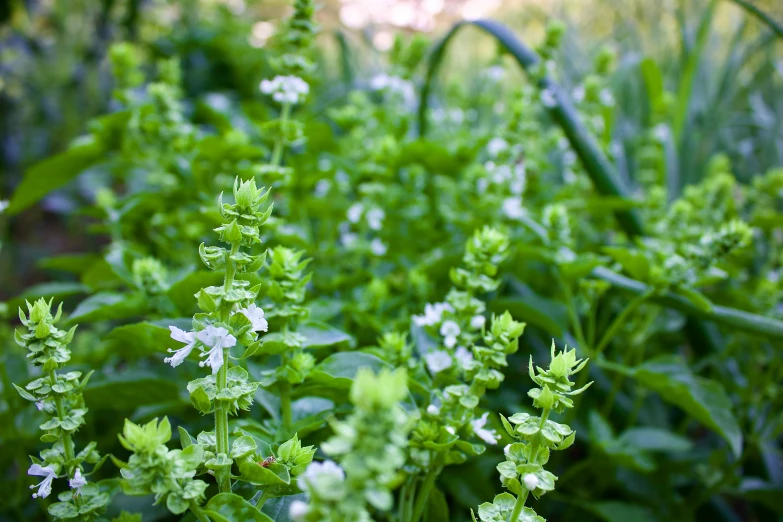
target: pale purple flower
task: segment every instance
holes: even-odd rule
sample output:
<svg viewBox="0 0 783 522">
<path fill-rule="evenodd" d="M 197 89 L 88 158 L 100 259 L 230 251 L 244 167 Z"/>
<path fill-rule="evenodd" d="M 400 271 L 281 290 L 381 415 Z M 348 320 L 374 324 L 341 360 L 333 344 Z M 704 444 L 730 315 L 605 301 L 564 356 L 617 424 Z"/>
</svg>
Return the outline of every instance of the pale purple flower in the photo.
<svg viewBox="0 0 783 522">
<path fill-rule="evenodd" d="M 36 485 L 30 486 L 30 489 L 38 488 L 38 491 L 31 496 L 34 498 L 46 498 L 51 492 L 51 486 L 52 482 L 57 476 L 55 470 L 50 466 L 43 467 L 38 464 L 32 464 L 28 471 L 28 475 L 33 476 L 40 476 L 44 477 L 43 481 Z"/>
<path fill-rule="evenodd" d="M 357 223 L 360 219 L 364 211 L 364 206 L 360 203 L 355 203 L 347 210 L 347 216 L 348 220 L 352 223 Z"/>
<path fill-rule="evenodd" d="M 439 350 L 437 351 L 431 351 L 425 355 L 425 361 L 430 372 L 434 374 L 438 373 L 452 366 L 452 356 L 446 351 Z"/>
<path fill-rule="evenodd" d="M 371 241 L 370 248 L 373 254 L 379 257 L 384 256 L 389 248 L 385 245 L 380 239 L 376 238 Z"/>
<path fill-rule="evenodd" d="M 376 231 L 382 229 L 382 223 L 385 217 L 385 212 L 381 209 L 376 207 L 371 209 L 366 213 L 365 218 L 367 221 L 369 228 Z"/>
<path fill-rule="evenodd" d="M 460 334 L 461 330 L 459 326 L 456 322 L 451 320 L 446 320 L 448 321 L 444 321 L 440 328 L 440 333 L 444 338 L 444 345 L 448 348 L 453 348 L 457 342 L 457 338 Z"/>
<path fill-rule="evenodd" d="M 254 304 L 250 304 L 247 308 L 238 310 L 252 323 L 252 330 L 255 332 L 264 331 L 264 332 L 268 331 L 268 323 L 264 316 L 264 310 Z"/>
<path fill-rule="evenodd" d="M 69 488 L 77 490 L 77 494 L 81 494 L 81 488 L 87 484 L 87 480 L 83 477 L 79 468 L 78 467 L 75 471 L 72 479 L 69 479 Z"/>
<path fill-rule="evenodd" d="M 473 429 L 474 434 L 488 444 L 495 445 L 499 438 L 495 431 L 484 428 L 488 420 L 489 413 L 485 412 L 483 416 L 470 422 Z"/>
<path fill-rule="evenodd" d="M 304 491 L 308 489 L 308 485 L 317 483 L 324 478 L 340 481 L 345 480 L 345 471 L 337 464 L 332 460 L 327 460 L 322 462 L 312 461 L 307 467 L 304 473 L 298 479 L 297 483 L 300 489 Z"/>
<path fill-rule="evenodd" d="M 168 352 L 175 354 L 170 357 L 164 358 L 164 362 L 171 364 L 172 368 L 179 365 L 184 361 L 194 348 L 196 341 L 196 332 L 186 332 L 174 326 L 169 326 L 171 333 L 171 338 L 175 340 L 187 344 L 178 350 L 168 349 Z"/>
<path fill-rule="evenodd" d="M 486 318 L 482 315 L 476 315 L 471 318 L 470 323 L 471 328 L 475 329 L 479 329 L 483 327 L 484 326 L 486 322 Z"/>
<path fill-rule="evenodd" d="M 236 338 L 232 335 L 224 327 L 215 327 L 210 325 L 197 334 L 198 340 L 202 342 L 208 350 L 202 352 L 201 357 L 206 357 L 206 360 L 200 362 L 200 366 L 209 365 L 212 369 L 212 374 L 216 373 L 222 366 L 224 362 L 223 349 L 232 347 L 236 345 Z"/>
</svg>

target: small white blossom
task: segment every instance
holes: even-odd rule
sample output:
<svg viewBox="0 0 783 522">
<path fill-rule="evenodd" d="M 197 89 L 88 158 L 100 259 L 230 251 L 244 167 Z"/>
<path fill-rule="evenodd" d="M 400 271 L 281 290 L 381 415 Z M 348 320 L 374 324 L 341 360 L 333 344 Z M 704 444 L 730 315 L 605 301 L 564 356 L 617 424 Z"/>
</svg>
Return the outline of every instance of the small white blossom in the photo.
<svg viewBox="0 0 783 522">
<path fill-rule="evenodd" d="M 240 309 L 239 312 L 243 314 L 252 324 L 252 330 L 255 332 L 264 331 L 264 332 L 268 331 L 268 323 L 266 319 L 264 319 L 264 310 L 254 304 L 250 304 L 246 309 Z"/>
<path fill-rule="evenodd" d="M 509 197 L 504 200 L 502 206 L 503 213 L 510 219 L 514 220 L 518 220 L 525 216 L 525 211 L 522 205 L 522 201 L 520 197 Z"/>
<path fill-rule="evenodd" d="M 536 489 L 539 484 L 539 480 L 537 476 L 533 474 L 529 473 L 524 476 L 523 480 L 527 489 L 531 491 Z"/>
<path fill-rule="evenodd" d="M 36 407 L 39 411 L 43 411 L 45 403 L 44 401 L 38 401 L 34 403 Z"/>
<path fill-rule="evenodd" d="M 206 360 L 200 362 L 200 366 L 210 366 L 214 375 L 222 366 L 224 362 L 223 349 L 232 347 L 236 345 L 236 338 L 232 335 L 223 327 L 216 327 L 209 325 L 203 330 L 197 333 L 197 339 L 210 349 L 202 352 L 201 357 L 206 357 Z"/>
<path fill-rule="evenodd" d="M 484 326 L 486 322 L 486 318 L 482 315 L 477 315 L 472 317 L 470 322 L 470 326 L 475 329 L 479 329 L 483 327 Z"/>
<path fill-rule="evenodd" d="M 315 191 L 314 192 L 316 197 L 322 198 L 326 196 L 329 191 L 331 187 L 331 182 L 327 179 L 322 179 L 318 181 L 315 187 Z"/>
<path fill-rule="evenodd" d="M 451 434 L 451 435 L 455 435 L 456 433 L 456 431 L 454 427 L 450 426 L 446 426 L 445 428 L 447 432 Z"/>
<path fill-rule="evenodd" d="M 452 348 L 456 345 L 457 341 L 457 337 L 462 332 L 459 326 L 456 322 L 451 320 L 446 320 L 448 321 L 444 321 L 440 328 L 440 333 L 444 338 L 444 345 L 448 348 Z"/>
<path fill-rule="evenodd" d="M 437 303 L 433 304 L 427 303 L 425 306 L 425 313 L 421 316 L 414 315 L 412 318 L 415 324 L 420 327 L 427 326 L 433 326 L 441 321 L 443 312 L 446 311 L 454 312 L 453 308 L 447 303 Z"/>
<path fill-rule="evenodd" d="M 308 504 L 300 500 L 294 500 L 291 504 L 289 508 L 289 517 L 294 520 L 300 520 L 308 513 L 309 509 Z"/>
<path fill-rule="evenodd" d="M 402 78 L 381 73 L 375 76 L 371 79 L 369 84 L 371 89 L 377 91 L 384 91 L 392 95 L 400 98 L 406 106 L 411 106 L 415 103 L 416 97 L 415 88 L 411 82 Z"/>
<path fill-rule="evenodd" d="M 474 360 L 472 352 L 463 346 L 459 346 L 455 352 L 455 357 L 459 363 L 463 368 Z"/>
<path fill-rule="evenodd" d="M 430 372 L 434 374 L 438 373 L 451 367 L 452 365 L 452 358 L 447 351 L 437 350 L 439 351 L 431 351 L 425 355 L 425 361 Z"/>
<path fill-rule="evenodd" d="M 74 473 L 73 479 L 69 479 L 69 488 L 77 490 L 77 494 L 81 494 L 81 488 L 87 484 L 87 480 L 83 477 L 79 468 L 77 468 Z"/>
<path fill-rule="evenodd" d="M 489 412 L 485 412 L 481 418 L 471 421 L 471 425 L 475 435 L 488 444 L 496 444 L 499 438 L 494 430 L 485 429 L 484 427 L 487 423 Z"/>
<path fill-rule="evenodd" d="M 382 227 L 382 223 L 385 218 L 385 212 L 381 209 L 376 207 L 371 209 L 365 214 L 365 218 L 371 230 L 380 230 Z"/>
<path fill-rule="evenodd" d="M 585 89 L 583 85 L 579 85 L 573 89 L 572 96 L 573 98 L 576 103 L 580 103 L 584 100 L 585 96 Z"/>
<path fill-rule="evenodd" d="M 477 181 L 476 188 L 478 193 L 481 194 L 485 193 L 487 189 L 489 184 L 489 180 L 485 178 L 479 178 Z"/>
<path fill-rule="evenodd" d="M 502 138 L 496 137 L 488 142 L 487 147 L 487 153 L 493 158 L 508 148 L 508 142 Z"/>
<path fill-rule="evenodd" d="M 458 124 L 462 124 L 465 119 L 465 113 L 461 109 L 457 108 L 453 108 L 448 111 L 448 116 L 454 123 Z"/>
<path fill-rule="evenodd" d="M 1 214 L 9 207 L 10 203 L 8 200 L 0 200 L 0 214 Z"/>
<path fill-rule="evenodd" d="M 430 404 L 425 411 L 429 414 L 434 416 L 439 414 L 440 412 L 440 408 L 434 404 Z"/>
<path fill-rule="evenodd" d="M 342 482 L 345 478 L 345 474 L 342 468 L 333 461 L 327 460 L 322 462 L 312 461 L 307 467 L 304 473 L 298 479 L 297 484 L 302 491 L 307 490 L 308 484 L 317 484 L 322 478 L 335 479 Z"/>
<path fill-rule="evenodd" d="M 669 135 L 669 128 L 664 124 L 662 123 L 657 125 L 653 129 L 653 134 L 658 141 L 663 142 L 667 142 Z"/>
<path fill-rule="evenodd" d="M 384 256 L 389 248 L 385 245 L 380 239 L 376 238 L 371 241 L 370 248 L 373 254 L 379 257 Z"/>
<path fill-rule="evenodd" d="M 297 104 L 303 102 L 306 96 L 309 92 L 309 86 L 304 80 L 296 76 L 281 76 L 277 75 L 271 80 L 265 79 L 260 84 L 260 89 L 262 93 L 272 96 L 275 101 L 279 103 Z"/>
<path fill-rule="evenodd" d="M 615 102 L 613 95 L 609 89 L 603 89 L 600 93 L 599 97 L 601 102 L 604 106 L 609 107 L 614 106 Z"/>
<path fill-rule="evenodd" d="M 352 248 L 358 241 L 358 235 L 354 233 L 347 232 L 342 234 L 341 235 L 340 240 L 343 245 L 347 248 Z"/>
<path fill-rule="evenodd" d="M 30 486 L 30 489 L 38 488 L 38 491 L 31 496 L 34 498 L 46 498 L 51 492 L 52 487 L 51 486 L 52 482 L 57 476 L 55 470 L 50 466 L 43 467 L 38 464 L 32 464 L 28 471 L 28 475 L 33 476 L 40 476 L 44 477 L 43 481 L 36 485 Z"/>
<path fill-rule="evenodd" d="M 505 70 L 501 65 L 496 65 L 488 68 L 485 73 L 487 78 L 495 82 L 499 82 L 503 80 L 505 74 Z"/>
<path fill-rule="evenodd" d="M 548 108 L 552 108 L 557 105 L 557 101 L 554 93 L 551 89 L 547 88 L 542 91 L 540 97 L 543 105 Z"/>
<path fill-rule="evenodd" d="M 507 444 L 504 448 L 503 452 L 504 452 L 505 457 L 510 460 L 511 460 L 510 454 L 511 444 Z"/>
<path fill-rule="evenodd" d="M 354 203 L 348 210 L 346 214 L 348 220 L 352 223 L 358 223 L 364 211 L 364 206 L 360 203 Z"/>
<path fill-rule="evenodd" d="M 169 363 L 173 367 L 180 365 L 191 352 L 195 346 L 196 340 L 196 332 L 186 332 L 174 326 L 169 326 L 171 338 L 187 345 L 177 350 L 168 349 L 168 352 L 175 354 L 170 357 L 164 358 L 164 363 Z"/>
</svg>

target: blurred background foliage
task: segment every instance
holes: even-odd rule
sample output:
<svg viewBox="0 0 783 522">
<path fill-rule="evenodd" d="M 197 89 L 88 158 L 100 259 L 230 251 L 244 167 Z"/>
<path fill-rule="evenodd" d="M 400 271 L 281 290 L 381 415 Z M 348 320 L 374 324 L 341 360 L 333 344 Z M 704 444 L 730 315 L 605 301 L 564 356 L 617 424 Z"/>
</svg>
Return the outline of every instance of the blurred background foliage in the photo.
<svg viewBox="0 0 783 522">
<path fill-rule="evenodd" d="M 619 158 L 636 158 L 641 136 L 661 119 L 673 122 L 674 137 L 667 152 L 669 199 L 675 199 L 685 186 L 702 180 L 716 151 L 728 156 L 738 179 L 745 181 L 783 163 L 783 41 L 774 20 L 783 21 L 783 4 L 777 0 L 753 1 L 763 15 L 734 0 L 563 0 L 509 1 L 491 0 L 331 1 L 319 2 L 321 65 L 317 97 L 308 113 L 316 117 L 344 102 L 351 88 L 387 69 L 395 34 L 419 35 L 435 40 L 460 19 L 492 18 L 502 21 L 526 42 L 540 42 L 547 19 L 557 17 L 568 25 L 564 44 L 556 57 L 560 82 L 571 91 L 593 70 L 593 57 L 608 44 L 620 59 L 609 80 L 616 102 L 612 141 L 630 152 Z M 228 97 L 249 112 L 264 110 L 257 101 L 259 80 L 270 75 L 266 52 L 281 19 L 290 10 L 285 2 L 229 0 L 67 0 L 3 0 L 0 13 L 0 200 L 7 200 L 29 166 L 64 149 L 87 129 L 91 117 L 111 111 L 113 84 L 106 55 L 112 42 L 134 41 L 150 65 L 160 58 L 178 56 L 182 63 L 188 115 L 202 124 Z M 19 295 L 25 287 L 51 278 L 51 273 L 35 261 L 60 253 L 99 251 L 106 241 L 104 235 L 83 233 L 84 219 L 90 212 L 95 188 L 87 172 L 65 188 L 47 196 L 41 204 L 13 217 L 0 215 L 0 301 Z M 486 78 L 475 72 L 511 57 L 501 56 L 493 39 L 468 27 L 452 44 L 440 70 L 441 85 L 460 90 L 464 100 L 477 100 L 476 106 L 487 106 Z M 623 453 L 620 441 L 599 416 L 590 419 L 590 435 L 595 447 L 632 468 L 649 464 L 640 456 Z M 79 336 L 75 350 L 98 368 L 108 354 L 85 348 L 101 337 L 100 327 Z M 463 484 L 455 481 L 451 493 L 473 506 L 495 492 L 497 484 L 488 480 L 484 489 L 456 491 Z M 143 375 L 139 376 L 146 404 L 160 405 L 178 394 L 175 383 L 165 389 L 146 387 Z M 13 434 L 21 440 L 35 440 L 34 413 L 27 411 L 14 418 Z M 761 516 L 774 516 L 777 490 L 756 489 Z M 596 484 L 583 484 L 578 466 L 561 480 L 572 491 L 587 491 Z M 110 417 L 112 399 L 97 388 L 87 401 Z M 117 419 L 91 423 L 84 436 L 114 440 L 114 434 L 99 431 Z M 632 162 L 616 161 L 619 175 L 631 181 L 641 169 Z M 565 521 L 580 516 L 567 497 L 552 497 L 566 506 L 558 511 Z M 703 518 L 713 520 L 719 511 L 724 520 L 737 520 L 733 510 L 719 504 Z M 524 75 L 513 65 L 503 81 L 510 90 Z M 493 477 L 492 461 L 481 463 L 480 477 Z M 572 457 L 590 465 L 602 456 L 597 449 L 592 459 L 576 453 Z M 140 419 L 160 414 L 151 407 L 136 412 Z M 690 466 L 676 457 L 664 463 L 673 468 Z M 783 476 L 781 462 L 767 462 L 767 468 Z M 26 483 L 20 483 L 13 495 L 27 499 Z M 309 132 L 309 148 L 320 146 L 318 133 Z M 655 485 L 653 480 L 628 486 L 642 491 Z M 515 390 L 496 402 L 519 400 Z M 8 375 L 22 374 L 22 367 L 4 369 Z M 4 325 L 0 337 L 9 338 L 10 327 Z"/>
</svg>

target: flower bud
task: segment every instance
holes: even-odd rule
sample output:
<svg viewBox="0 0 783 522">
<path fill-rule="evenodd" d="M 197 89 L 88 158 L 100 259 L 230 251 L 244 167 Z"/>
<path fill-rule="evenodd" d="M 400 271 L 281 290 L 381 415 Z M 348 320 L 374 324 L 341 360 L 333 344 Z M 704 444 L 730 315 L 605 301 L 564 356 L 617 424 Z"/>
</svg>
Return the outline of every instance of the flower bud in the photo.
<svg viewBox="0 0 783 522">
<path fill-rule="evenodd" d="M 540 480 L 533 474 L 529 473 L 524 476 L 524 483 L 526 488 L 531 491 L 535 490 L 538 486 Z"/>
</svg>

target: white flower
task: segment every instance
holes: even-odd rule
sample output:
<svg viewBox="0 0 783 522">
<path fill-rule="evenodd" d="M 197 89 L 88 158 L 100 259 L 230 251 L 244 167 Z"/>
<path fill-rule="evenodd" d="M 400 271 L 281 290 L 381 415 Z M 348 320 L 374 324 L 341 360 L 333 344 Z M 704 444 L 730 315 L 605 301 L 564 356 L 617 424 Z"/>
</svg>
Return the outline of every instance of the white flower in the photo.
<svg viewBox="0 0 783 522">
<path fill-rule="evenodd" d="M 474 360 L 472 352 L 463 346 L 459 346 L 455 352 L 455 357 L 460 364 L 464 368 L 468 364 Z"/>
<path fill-rule="evenodd" d="M 496 444 L 499 438 L 494 430 L 489 430 L 484 428 L 487 422 L 489 412 L 485 412 L 481 418 L 471 421 L 471 425 L 475 435 L 488 444 Z"/>
<path fill-rule="evenodd" d="M 312 461 L 307 467 L 304 473 L 298 479 L 298 485 L 301 490 L 306 490 L 308 484 L 314 484 L 325 478 L 330 479 L 336 479 L 340 481 L 344 481 L 345 474 L 342 468 L 333 461 L 327 460 L 323 462 Z"/>
<path fill-rule="evenodd" d="M 348 219 L 351 223 L 357 223 L 360 219 L 364 210 L 363 204 L 359 203 L 354 203 L 348 210 L 346 215 Z"/>
<path fill-rule="evenodd" d="M 386 88 L 390 83 L 390 76 L 384 73 L 380 73 L 371 78 L 369 83 L 371 90 L 380 90 Z"/>
<path fill-rule="evenodd" d="M 505 72 L 504 68 L 499 65 L 489 67 L 486 71 L 486 77 L 491 80 L 495 82 L 499 82 L 503 79 Z"/>
<path fill-rule="evenodd" d="M 373 230 L 380 230 L 382 227 L 382 222 L 385 217 L 385 213 L 382 209 L 375 207 L 368 211 L 365 216 L 369 227 Z"/>
<path fill-rule="evenodd" d="M 448 116 L 454 123 L 459 124 L 463 123 L 465 118 L 465 113 L 461 109 L 457 108 L 453 108 L 448 111 Z"/>
<path fill-rule="evenodd" d="M 580 86 L 575 87 L 572 93 L 573 98 L 576 103 L 580 103 L 584 100 L 585 96 L 585 87 L 582 85 L 578 85 Z"/>
<path fill-rule="evenodd" d="M 268 323 L 266 319 L 264 319 L 264 310 L 254 304 L 250 304 L 247 308 L 238 310 L 252 323 L 252 330 L 255 332 L 264 331 L 264 332 L 268 331 Z"/>
<path fill-rule="evenodd" d="M 186 332 L 174 326 L 169 326 L 171 333 L 171 338 L 187 345 L 177 350 L 168 349 L 168 352 L 175 354 L 170 357 L 164 358 L 164 363 L 169 363 L 173 367 L 180 365 L 191 352 L 195 345 L 196 341 L 196 332 Z"/>
<path fill-rule="evenodd" d="M 517 220 L 521 219 L 525 215 L 525 211 L 522 205 L 522 201 L 520 197 L 509 197 L 504 200 L 502 206 L 503 213 L 510 219 Z"/>
<path fill-rule="evenodd" d="M 401 99 L 406 106 L 411 106 L 415 103 L 416 97 L 414 86 L 411 82 L 402 78 L 395 76 L 390 76 L 382 73 L 375 76 L 371 79 L 369 85 L 372 90 L 380 91 L 382 90 Z"/>
<path fill-rule="evenodd" d="M 483 327 L 484 326 L 486 322 L 486 318 L 482 315 L 477 315 L 473 317 L 472 317 L 470 322 L 470 326 L 475 329 L 479 329 Z"/>
<path fill-rule="evenodd" d="M 452 348 L 456 345 L 457 341 L 457 336 L 462 332 L 459 326 L 456 322 L 451 320 L 448 320 L 443 322 L 440 329 L 440 333 L 444 338 L 444 345 L 448 348 Z"/>
<path fill-rule="evenodd" d="M 69 479 L 69 488 L 77 490 L 77 494 L 81 494 L 81 488 L 87 484 L 87 480 L 83 477 L 79 468 L 77 468 L 74 473 L 73 479 Z"/>
<path fill-rule="evenodd" d="M 435 416 L 433 415 L 438 415 L 440 411 L 439 407 L 433 404 L 429 404 L 426 410 L 428 414 Z"/>
<path fill-rule="evenodd" d="M 488 142 L 487 147 L 487 152 L 491 157 L 495 157 L 502 152 L 508 148 L 508 142 L 502 138 L 496 137 Z"/>
<path fill-rule="evenodd" d="M 10 203 L 8 200 L 0 200 L 0 214 L 2 213 L 9 207 Z"/>
<path fill-rule="evenodd" d="M 212 369 L 212 374 L 216 373 L 222 366 L 224 361 L 223 356 L 223 349 L 232 347 L 236 345 L 236 338 L 232 335 L 223 327 L 215 327 L 210 325 L 197 334 L 198 340 L 202 342 L 210 350 L 202 351 L 201 358 L 206 356 L 206 360 L 200 362 L 200 366 L 209 365 Z"/>
<path fill-rule="evenodd" d="M 653 133 L 656 139 L 661 142 L 667 142 L 669 135 L 669 129 L 666 124 L 661 123 L 657 125 L 653 128 Z"/>
<path fill-rule="evenodd" d="M 454 427 L 450 426 L 446 426 L 445 428 L 447 432 L 451 434 L 452 435 L 456 434 L 456 431 Z"/>
<path fill-rule="evenodd" d="M 477 192 L 481 194 L 485 193 L 488 187 L 489 181 L 485 178 L 479 178 L 477 181 L 476 189 L 477 187 Z"/>
<path fill-rule="evenodd" d="M 538 487 L 539 481 L 538 477 L 533 474 L 529 473 L 525 475 L 523 480 L 525 485 L 528 490 L 534 490 Z"/>
<path fill-rule="evenodd" d="M 351 248 L 357 243 L 358 239 L 358 235 L 354 233 L 346 232 L 341 235 L 340 240 L 343 245 L 347 248 Z"/>
<path fill-rule="evenodd" d="M 39 411 L 43 411 L 45 402 L 43 401 L 38 401 L 36 402 L 35 403 L 36 407 Z"/>
<path fill-rule="evenodd" d="M 387 247 L 380 239 L 376 238 L 371 241 L 370 248 L 373 254 L 380 257 L 385 255 L 387 251 Z"/>
<path fill-rule="evenodd" d="M 447 303 L 439 303 L 431 304 L 429 303 L 425 305 L 425 314 L 422 316 L 418 316 L 414 315 L 412 318 L 415 324 L 420 327 L 427 326 L 432 326 L 440 322 L 444 311 L 448 311 L 453 312 L 453 308 Z"/>
<path fill-rule="evenodd" d="M 308 504 L 300 500 L 294 500 L 291 504 L 289 508 L 289 517 L 294 520 L 299 520 L 303 518 L 307 514 L 309 509 Z"/>
<path fill-rule="evenodd" d="M 613 95 L 609 89 L 603 89 L 600 93 L 599 97 L 601 102 L 604 106 L 609 107 L 614 106 L 615 102 Z"/>
<path fill-rule="evenodd" d="M 58 476 L 51 466 L 47 466 L 43 467 L 38 464 L 32 464 L 28 471 L 28 475 L 33 476 L 40 476 L 44 477 L 43 481 L 36 485 L 30 486 L 30 489 L 38 488 L 38 491 L 31 496 L 34 498 L 46 498 L 51 492 L 51 487 L 52 481 Z"/>
<path fill-rule="evenodd" d="M 272 95 L 273 99 L 279 103 L 297 104 L 303 102 L 306 96 L 309 92 L 309 85 L 301 78 L 294 76 L 281 76 L 277 75 L 271 80 L 264 79 L 260 84 L 260 88 L 261 92 L 268 95 Z"/>
<path fill-rule="evenodd" d="M 507 444 L 504 448 L 503 452 L 504 452 L 505 457 L 510 460 L 511 460 L 510 455 L 511 444 Z"/>
<path fill-rule="evenodd" d="M 314 190 L 315 196 L 321 198 L 326 196 L 331 187 L 331 182 L 327 179 L 320 179 L 316 185 Z"/>
<path fill-rule="evenodd" d="M 540 97 L 543 105 L 548 108 L 552 108 L 557 105 L 557 101 L 554 93 L 551 89 L 547 88 L 542 91 Z"/>
<path fill-rule="evenodd" d="M 452 366 L 452 358 L 447 351 L 437 350 L 439 351 L 431 351 L 425 355 L 425 361 L 431 373 L 436 374 Z"/>
</svg>

